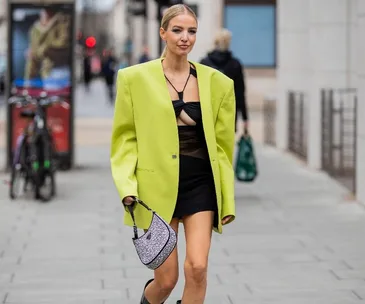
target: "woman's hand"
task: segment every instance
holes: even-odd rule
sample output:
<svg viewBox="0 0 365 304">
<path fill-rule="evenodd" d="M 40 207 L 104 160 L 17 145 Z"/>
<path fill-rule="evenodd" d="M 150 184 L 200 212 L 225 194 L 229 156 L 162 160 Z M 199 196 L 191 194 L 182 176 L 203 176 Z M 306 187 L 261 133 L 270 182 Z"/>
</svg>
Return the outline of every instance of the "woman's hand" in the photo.
<svg viewBox="0 0 365 304">
<path fill-rule="evenodd" d="M 135 202 L 135 198 L 132 196 L 128 196 L 124 198 L 122 202 L 124 203 L 122 204 L 129 206 L 127 205 L 131 205 Z"/>
<path fill-rule="evenodd" d="M 233 215 L 227 215 L 229 216 L 225 216 L 222 220 L 222 225 L 224 225 L 228 223 L 232 220 L 233 220 Z"/>
</svg>

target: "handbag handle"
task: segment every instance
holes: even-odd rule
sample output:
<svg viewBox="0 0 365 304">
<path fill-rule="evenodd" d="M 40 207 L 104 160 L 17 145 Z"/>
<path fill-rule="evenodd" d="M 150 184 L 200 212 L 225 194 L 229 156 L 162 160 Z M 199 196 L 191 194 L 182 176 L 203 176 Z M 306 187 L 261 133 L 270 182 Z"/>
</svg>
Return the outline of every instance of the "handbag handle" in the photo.
<svg viewBox="0 0 365 304">
<path fill-rule="evenodd" d="M 135 221 L 134 210 L 133 212 L 135 204 L 138 203 L 148 210 L 149 211 L 153 212 L 144 202 L 136 197 L 133 197 L 134 199 L 133 203 L 128 205 L 127 205 L 123 203 L 124 206 L 127 207 L 128 210 L 131 215 L 133 223 L 134 236 L 136 240 L 137 238 L 138 240 L 138 233 L 137 226 Z"/>
</svg>

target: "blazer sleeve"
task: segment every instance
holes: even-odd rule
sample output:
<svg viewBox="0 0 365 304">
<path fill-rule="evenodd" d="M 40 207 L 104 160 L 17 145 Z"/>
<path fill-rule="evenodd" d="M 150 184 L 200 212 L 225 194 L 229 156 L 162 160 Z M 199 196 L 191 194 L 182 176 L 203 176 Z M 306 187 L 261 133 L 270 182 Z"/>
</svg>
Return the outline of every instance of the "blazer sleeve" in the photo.
<svg viewBox="0 0 365 304">
<path fill-rule="evenodd" d="M 232 81 L 229 88 L 222 101 L 219 110 L 215 128 L 217 146 L 219 169 L 220 167 L 220 176 L 222 196 L 222 210 L 221 219 L 231 214 L 233 217 L 230 222 L 234 220 L 235 216 L 234 186 L 233 158 L 235 141 L 235 103 L 234 86 Z"/>
<path fill-rule="evenodd" d="M 120 197 L 122 201 L 127 196 L 138 196 L 137 181 L 135 173 L 137 162 L 137 145 L 133 109 L 133 104 L 127 79 L 122 70 L 118 71 L 117 84 L 117 90 L 112 131 L 111 148 L 111 156 L 110 156 L 112 176 Z"/>
</svg>

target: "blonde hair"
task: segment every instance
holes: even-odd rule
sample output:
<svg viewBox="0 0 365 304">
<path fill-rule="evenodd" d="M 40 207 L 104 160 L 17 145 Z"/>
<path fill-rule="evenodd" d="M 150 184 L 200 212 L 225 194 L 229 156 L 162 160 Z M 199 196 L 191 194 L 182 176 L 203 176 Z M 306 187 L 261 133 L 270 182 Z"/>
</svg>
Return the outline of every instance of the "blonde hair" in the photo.
<svg viewBox="0 0 365 304">
<path fill-rule="evenodd" d="M 161 21 L 161 28 L 162 28 L 166 31 L 168 28 L 170 20 L 177 16 L 184 14 L 188 14 L 192 16 L 197 22 L 197 17 L 193 10 L 188 6 L 184 4 L 177 4 L 168 8 L 164 13 L 163 17 Z M 161 55 L 161 58 L 166 56 L 167 50 L 167 49 L 166 45 Z"/>
<path fill-rule="evenodd" d="M 232 33 L 228 30 L 226 29 L 222 29 L 216 33 L 214 41 L 215 48 L 219 50 L 220 51 L 225 51 L 229 50 L 231 42 L 232 37 Z"/>
</svg>

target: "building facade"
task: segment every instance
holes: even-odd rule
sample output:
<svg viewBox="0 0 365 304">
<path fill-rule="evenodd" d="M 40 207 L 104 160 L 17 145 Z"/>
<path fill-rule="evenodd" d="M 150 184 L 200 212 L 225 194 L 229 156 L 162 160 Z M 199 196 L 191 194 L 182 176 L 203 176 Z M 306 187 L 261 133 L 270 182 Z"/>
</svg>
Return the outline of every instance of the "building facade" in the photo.
<svg viewBox="0 0 365 304">
<path fill-rule="evenodd" d="M 128 17 L 127 11 L 128 1 L 121 0 L 117 0 L 114 7 L 111 12 L 110 21 L 110 27 L 113 35 L 114 47 L 118 54 L 122 54 L 125 50 L 129 34 L 132 38 L 133 54 L 133 63 L 137 62 L 138 58 L 142 51 L 144 46 L 148 46 L 152 58 L 156 58 L 160 56 L 159 43 L 159 25 L 157 19 L 158 8 L 155 0 L 146 0 L 148 13 L 147 18 L 139 16 Z M 200 60 L 213 46 L 213 39 L 214 33 L 223 25 L 223 17 L 222 13 L 223 7 L 223 0 L 187 0 L 184 2 L 197 8 L 199 26 L 198 39 L 194 48 L 189 58 L 194 61 Z"/>
<path fill-rule="evenodd" d="M 304 128 L 302 136 L 305 142 L 303 146 L 308 166 L 315 169 L 323 169 L 329 160 L 344 165 L 344 152 L 339 148 L 354 138 L 354 142 L 350 146 L 354 151 L 356 182 L 356 196 L 360 201 L 365 202 L 365 103 L 365 59 L 363 55 L 365 48 L 365 43 L 363 36 L 365 29 L 365 2 L 361 0 L 278 0 L 277 8 L 278 30 L 278 80 L 277 97 L 276 142 L 279 149 L 286 150 L 290 148 L 290 133 L 291 123 L 296 123 L 290 121 L 291 110 L 288 98 L 288 92 L 299 92 L 303 97 L 303 112 L 302 116 Z M 325 119 L 330 119 L 334 127 L 331 133 L 332 138 L 339 141 L 330 144 L 332 149 L 338 148 L 338 155 L 332 153 L 326 156 L 324 152 L 328 149 L 323 143 L 326 136 L 326 128 Z M 350 111 L 354 112 L 351 119 L 354 125 L 350 130 L 344 130 L 341 124 L 349 120 L 347 112 L 341 109 L 355 102 L 357 97 L 357 109 L 353 107 Z M 337 104 L 337 111 L 330 112 L 338 115 L 329 118 L 325 111 L 326 98 L 323 92 L 332 92 L 332 106 Z"/>
<path fill-rule="evenodd" d="M 270 0 L 186 0 L 183 2 L 192 7 L 197 13 L 199 25 L 198 38 L 195 46 L 190 55 L 190 59 L 194 61 L 199 61 L 209 51 L 213 48 L 214 33 L 222 27 L 228 28 L 233 34 L 231 47 L 234 53 L 246 67 L 264 67 L 275 68 L 276 64 L 276 0 Z M 111 14 L 110 21 L 114 39 L 114 46 L 119 53 L 123 50 L 123 46 L 128 36 L 129 25 L 131 25 L 131 34 L 133 41 L 133 62 L 137 61 L 138 56 L 141 52 L 144 45 L 148 45 L 152 57 L 156 59 L 159 55 L 159 25 L 157 21 L 157 5 L 155 0 L 146 0 L 147 6 L 147 18 L 140 16 L 136 16 L 129 18 L 126 11 L 129 0 L 117 0 Z"/>
</svg>

